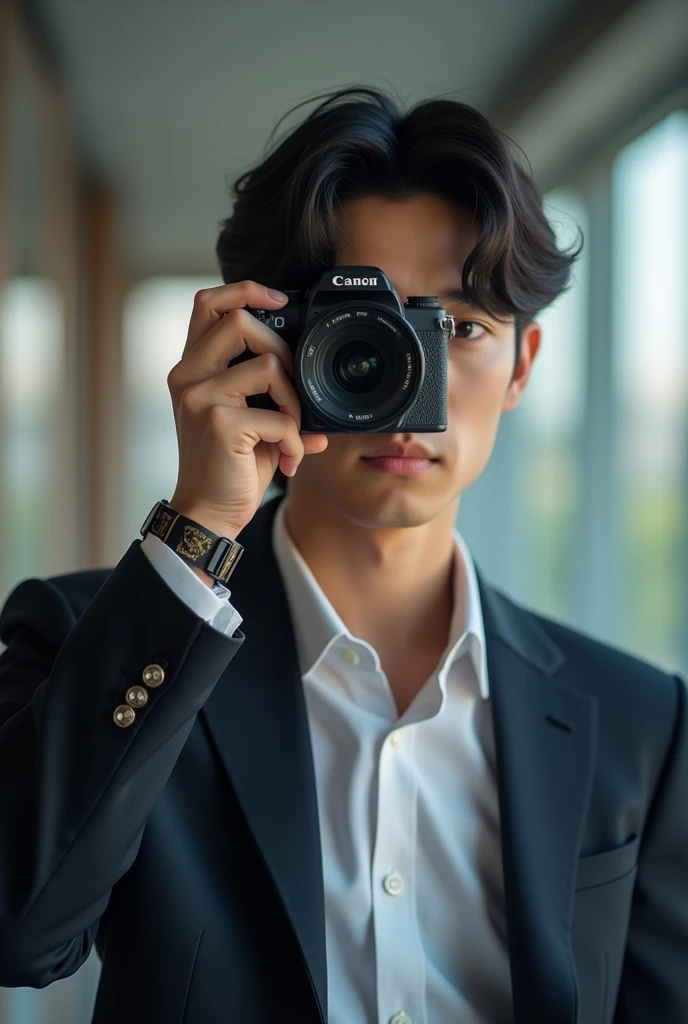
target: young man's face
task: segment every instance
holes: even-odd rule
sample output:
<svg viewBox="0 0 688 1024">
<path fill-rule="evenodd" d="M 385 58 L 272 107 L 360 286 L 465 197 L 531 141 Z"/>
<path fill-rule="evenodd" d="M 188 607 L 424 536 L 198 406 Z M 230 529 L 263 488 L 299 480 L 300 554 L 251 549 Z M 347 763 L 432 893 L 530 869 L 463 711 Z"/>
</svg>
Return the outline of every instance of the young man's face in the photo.
<svg viewBox="0 0 688 1024">
<path fill-rule="evenodd" d="M 459 300 L 446 297 L 451 289 L 461 289 L 461 269 L 480 232 L 470 213 L 439 198 L 428 195 L 406 200 L 371 197 L 348 200 L 338 219 L 335 264 L 374 265 L 383 270 L 404 303 L 409 295 L 435 295 L 456 321 L 457 335 L 449 340 L 448 375 L 448 428 L 440 433 L 330 434 L 326 451 L 304 457 L 288 489 L 327 504 L 355 522 L 371 527 L 417 526 L 432 520 L 449 505 L 482 473 L 493 448 L 501 413 L 516 408 L 539 344 L 540 333 L 537 324 L 528 325 L 523 332 L 521 357 L 515 378 L 510 385 L 515 356 L 515 331 L 513 322 L 501 324 Z M 391 441 L 420 441 L 438 458 L 429 469 L 416 476 L 380 472 L 362 459 Z"/>
</svg>

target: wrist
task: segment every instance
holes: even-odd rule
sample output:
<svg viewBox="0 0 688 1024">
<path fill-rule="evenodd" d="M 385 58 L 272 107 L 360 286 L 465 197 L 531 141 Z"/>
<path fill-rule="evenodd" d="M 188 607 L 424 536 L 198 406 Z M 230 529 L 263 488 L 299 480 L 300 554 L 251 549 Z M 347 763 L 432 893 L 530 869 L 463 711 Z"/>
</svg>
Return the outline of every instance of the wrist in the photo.
<svg viewBox="0 0 688 1024">
<path fill-rule="evenodd" d="M 217 581 L 207 573 L 200 569 L 193 566 L 189 566 L 192 572 L 204 583 L 211 589 Z"/>
</svg>

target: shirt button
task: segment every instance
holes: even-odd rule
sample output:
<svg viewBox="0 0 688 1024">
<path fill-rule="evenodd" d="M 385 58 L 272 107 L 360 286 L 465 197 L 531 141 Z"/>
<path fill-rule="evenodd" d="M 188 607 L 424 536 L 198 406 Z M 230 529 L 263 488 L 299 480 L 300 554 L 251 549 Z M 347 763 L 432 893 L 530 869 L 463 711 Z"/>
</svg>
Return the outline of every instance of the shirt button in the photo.
<svg viewBox="0 0 688 1024">
<path fill-rule="evenodd" d="M 402 877 L 397 872 L 392 872 L 385 876 L 383 884 L 386 891 L 391 895 L 396 896 L 402 892 L 404 885 Z"/>
<path fill-rule="evenodd" d="M 355 651 L 351 649 L 347 648 L 342 651 L 342 657 L 348 662 L 354 664 L 358 664 L 360 660 L 359 654 Z"/>
<path fill-rule="evenodd" d="M 142 671 L 142 678 L 145 685 L 149 687 L 158 687 L 163 683 L 165 676 L 164 670 L 160 665 L 154 664 L 150 664 Z"/>
<path fill-rule="evenodd" d="M 403 1012 L 399 1012 L 394 1015 L 390 1020 L 389 1024 L 412 1024 L 410 1018 Z"/>
<path fill-rule="evenodd" d="M 399 731 L 394 731 L 389 736 L 390 743 L 395 746 L 397 746 L 401 739 L 401 735 Z"/>
</svg>

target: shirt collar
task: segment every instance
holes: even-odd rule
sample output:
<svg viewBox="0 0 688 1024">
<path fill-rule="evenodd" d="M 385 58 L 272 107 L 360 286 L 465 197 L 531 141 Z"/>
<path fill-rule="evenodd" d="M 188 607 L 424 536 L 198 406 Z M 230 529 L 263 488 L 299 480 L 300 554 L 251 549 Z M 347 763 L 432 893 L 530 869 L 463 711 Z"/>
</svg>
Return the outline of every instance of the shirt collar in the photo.
<svg viewBox="0 0 688 1024">
<path fill-rule="evenodd" d="M 311 671 L 340 637 L 355 639 L 330 602 L 286 529 L 285 515 L 288 499 L 287 495 L 279 504 L 273 520 L 272 535 L 273 549 L 284 584 L 292 618 L 301 672 L 303 676 Z M 475 566 L 469 549 L 456 527 L 453 532 L 457 568 L 465 567 L 465 572 L 457 571 L 454 576 L 454 602 L 448 644 L 441 660 L 443 673 L 464 651 L 464 644 L 468 644 L 470 653 L 483 699 L 489 697 L 484 623 Z M 466 611 L 465 622 L 460 622 L 460 612 L 465 585 Z"/>
</svg>

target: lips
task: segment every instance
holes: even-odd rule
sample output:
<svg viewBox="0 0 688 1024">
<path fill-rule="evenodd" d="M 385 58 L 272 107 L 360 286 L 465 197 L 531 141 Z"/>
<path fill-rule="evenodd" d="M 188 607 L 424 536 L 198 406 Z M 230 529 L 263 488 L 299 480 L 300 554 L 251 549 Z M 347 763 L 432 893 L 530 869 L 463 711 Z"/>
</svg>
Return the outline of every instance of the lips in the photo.
<svg viewBox="0 0 688 1024">
<path fill-rule="evenodd" d="M 424 445 L 415 442 L 406 445 L 398 443 L 394 443 L 388 444 L 362 457 L 366 459 L 387 457 L 398 458 L 421 459 L 427 459 L 433 461 L 437 461 L 437 457 Z"/>
</svg>

